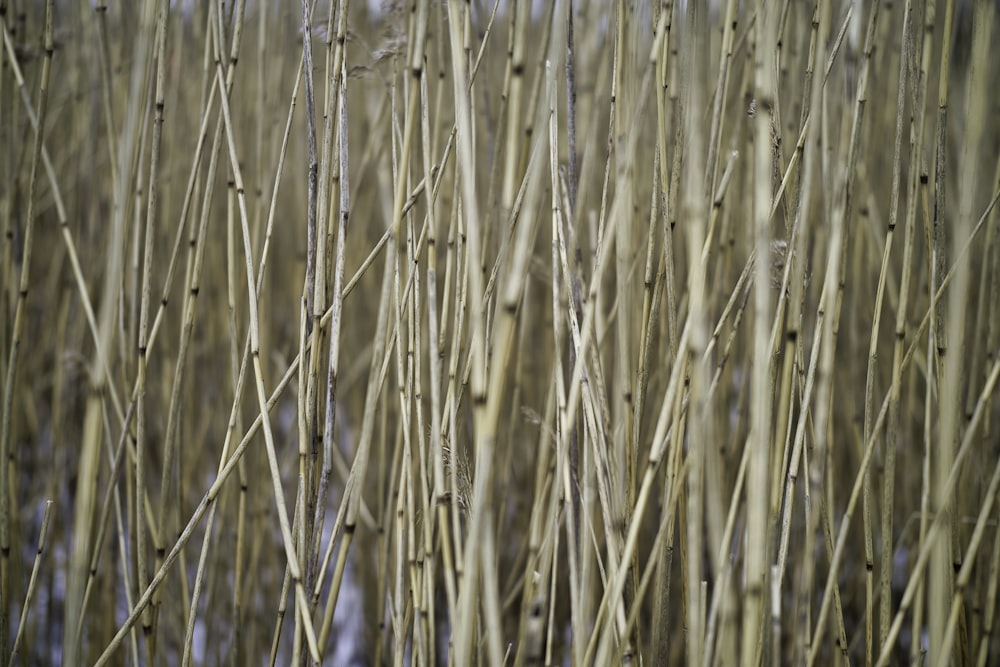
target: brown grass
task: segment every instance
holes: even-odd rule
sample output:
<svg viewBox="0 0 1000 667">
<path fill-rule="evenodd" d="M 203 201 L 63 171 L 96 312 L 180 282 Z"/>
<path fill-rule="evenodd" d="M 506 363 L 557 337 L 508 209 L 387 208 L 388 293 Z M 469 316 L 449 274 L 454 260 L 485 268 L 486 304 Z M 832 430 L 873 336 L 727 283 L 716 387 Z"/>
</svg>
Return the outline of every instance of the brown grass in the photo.
<svg viewBox="0 0 1000 667">
<path fill-rule="evenodd" d="M 0 378 L 0 659 L 11 664 L 676 664 L 996 664 L 997 643 L 1000 309 L 998 56 L 996 2 L 866 2 L 510 2 L 415 0 L 372 10 L 367 2 L 82 3 L 0 0 Z"/>
</svg>

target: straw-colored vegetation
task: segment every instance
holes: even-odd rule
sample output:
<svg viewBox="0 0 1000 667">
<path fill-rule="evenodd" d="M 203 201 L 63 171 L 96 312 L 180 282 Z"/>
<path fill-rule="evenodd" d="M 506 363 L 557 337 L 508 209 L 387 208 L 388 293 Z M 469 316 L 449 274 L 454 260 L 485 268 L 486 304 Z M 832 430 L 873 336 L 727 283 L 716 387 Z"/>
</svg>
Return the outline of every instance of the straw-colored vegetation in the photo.
<svg viewBox="0 0 1000 667">
<path fill-rule="evenodd" d="M 0 0 L 0 436 L 0 661 L 9 664 L 317 664 L 516 665 L 999 664 L 1000 232 L 1000 107 L 997 3 L 947 0 L 574 1 L 408 0 L 375 8 L 363 0 L 144 2 Z"/>
</svg>

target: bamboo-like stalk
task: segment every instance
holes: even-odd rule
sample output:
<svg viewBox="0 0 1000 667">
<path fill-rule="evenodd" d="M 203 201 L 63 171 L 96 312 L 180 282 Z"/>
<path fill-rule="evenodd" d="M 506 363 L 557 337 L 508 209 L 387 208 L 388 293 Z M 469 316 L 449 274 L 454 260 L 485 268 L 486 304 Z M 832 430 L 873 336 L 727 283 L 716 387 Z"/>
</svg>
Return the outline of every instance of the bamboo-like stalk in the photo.
<svg viewBox="0 0 1000 667">
<path fill-rule="evenodd" d="M 37 580 L 43 555 L 45 550 L 51 516 L 52 501 L 47 501 L 43 512 L 36 553 L 26 591 L 14 641 L 10 650 L 10 658 L 8 664 L 11 667 L 15 664 L 18 656 L 18 649 L 25 632 L 26 620 L 33 603 L 36 590 Z M 46 10 L 52 10 L 50 5 Z"/>
<path fill-rule="evenodd" d="M 930 250 L 930 290 L 938 290 L 941 284 L 941 277 L 947 258 L 943 229 L 943 217 L 947 201 L 947 181 L 944 175 L 947 164 L 947 153 L 944 145 L 948 120 L 950 65 L 952 54 L 952 46 L 948 37 L 953 31 L 954 3 L 946 0 L 943 24 L 944 41 L 942 46 L 938 85 L 933 181 L 933 213 L 925 224 Z M 947 335 L 944 324 L 943 306 L 936 303 L 932 324 L 927 341 L 928 359 L 933 359 L 925 396 L 924 453 L 922 489 L 920 544 L 924 545 L 937 494 L 932 488 L 931 472 L 933 464 L 932 443 L 935 437 L 935 425 L 930 418 L 936 404 L 933 391 L 941 392 L 942 368 L 940 357 L 947 346 Z M 925 589 L 917 588 L 918 603 L 914 618 L 914 626 L 923 630 Z M 915 635 L 911 644 L 910 654 L 915 659 L 927 649 Z"/>
<path fill-rule="evenodd" d="M 7 610 L 11 600 L 10 553 L 19 546 L 12 539 L 12 518 L 17 512 L 16 504 L 12 507 L 9 491 L 12 482 L 9 461 L 12 457 L 12 424 L 15 390 L 27 316 L 27 302 L 29 291 L 33 284 L 30 276 L 37 216 L 37 191 L 52 66 L 55 12 L 54 1 L 48 0 L 45 6 L 44 57 L 41 77 L 39 81 L 38 110 L 32 147 L 23 243 L 20 249 L 19 268 L 17 275 L 17 290 L 4 378 L 4 387 L 0 421 L 0 588 L 2 592 L 0 620 L 0 654 L 6 654 L 9 634 Z M 4 41 L 9 44 L 9 38 L 5 27 Z"/>
<path fill-rule="evenodd" d="M 753 195 L 752 203 L 754 249 L 758 259 L 754 284 L 754 338 L 752 375 L 751 432 L 747 446 L 752 450 L 748 467 L 747 498 L 747 581 L 743 609 L 743 635 L 741 657 L 742 664 L 758 664 L 761 660 L 761 645 L 763 625 L 760 621 L 764 611 L 767 570 L 769 483 L 771 441 L 772 387 L 770 377 L 769 332 L 771 327 L 772 307 L 771 287 L 764 272 L 767 266 L 762 258 L 769 256 L 771 244 L 769 213 L 772 202 L 771 171 L 772 133 L 776 130 L 774 116 L 778 88 L 773 73 L 775 59 L 774 42 L 777 29 L 776 8 L 758 2 L 757 13 L 753 92 L 756 106 L 752 132 Z"/>
<path fill-rule="evenodd" d="M 900 40 L 902 44 L 898 80 L 889 214 L 876 295 L 869 347 L 865 388 L 864 442 L 874 437 L 871 426 L 874 416 L 874 402 L 875 380 L 879 351 L 879 336 L 883 302 L 890 269 L 890 260 L 898 217 L 901 174 L 902 142 L 908 71 L 912 57 L 909 46 L 913 41 L 913 6 L 908 2 L 903 9 L 904 15 Z M 890 465 L 895 444 L 886 439 L 886 467 L 883 485 L 883 502 L 888 502 L 889 509 L 883 508 L 881 541 L 883 545 L 879 591 L 882 596 L 879 615 L 879 633 L 880 639 L 889 614 L 888 607 L 891 603 L 888 574 L 891 570 L 892 555 L 891 516 L 891 494 L 886 495 L 891 489 L 894 466 Z M 866 663 L 871 663 L 875 639 L 874 608 L 874 566 L 872 481 L 870 471 L 865 480 L 863 505 L 866 563 L 866 602 L 867 616 L 865 642 Z M 905 304 L 897 308 L 897 317 L 905 317 Z M 903 326 L 897 321 L 897 332 Z"/>
<path fill-rule="evenodd" d="M 703 533 L 713 525 L 707 518 L 706 504 L 711 511 L 712 491 L 706 487 L 707 465 L 716 459 L 707 452 L 714 439 L 711 415 L 712 403 L 709 397 L 709 366 L 701 361 L 708 344 L 708 294 L 706 265 L 699 261 L 707 235 L 708 197 L 706 192 L 704 138 L 697 111 L 702 105 L 699 86 L 689 85 L 682 91 L 686 142 L 682 207 L 687 223 L 689 270 L 687 281 L 689 300 L 688 322 L 690 327 L 687 350 L 682 352 L 690 364 L 689 405 L 694 404 L 688 430 L 690 440 L 687 457 L 686 504 L 686 581 L 689 598 L 687 613 L 688 637 L 687 657 L 690 667 L 700 666 L 706 653 L 705 640 L 706 602 L 699 593 L 707 579 L 703 571 L 702 555 L 704 551 L 717 552 L 716 534 L 709 534 L 705 540 Z M 686 60 L 682 65 L 685 70 L 697 72 L 702 67 L 695 44 L 689 44 L 685 50 Z M 695 6 L 688 11 L 686 27 L 691 36 L 698 34 L 703 19 Z"/>
<path fill-rule="evenodd" d="M 929 659 L 932 664 L 941 664 L 964 657 L 964 645 L 957 656 L 946 650 L 949 601 L 953 594 L 955 570 L 950 565 L 960 562 L 948 537 L 956 528 L 954 513 L 960 506 L 954 495 L 945 493 L 943 471 L 951 469 L 955 455 L 954 445 L 960 433 L 962 403 L 960 385 L 964 370 L 966 342 L 962 333 L 965 323 L 971 267 L 968 261 L 957 262 L 954 284 L 949 295 L 945 338 L 951 355 L 941 361 L 944 365 L 939 402 L 940 418 L 934 454 L 931 483 L 931 511 L 946 517 L 945 533 L 936 540 L 928 575 L 930 645 Z M 970 237 L 973 225 L 973 205 L 979 173 L 967 158 L 974 153 L 983 136 L 986 114 L 986 100 L 976 86 L 984 84 L 988 71 L 988 46 L 992 29 L 993 16 L 986 3 L 979 3 L 973 18 L 973 40 L 967 98 L 967 123 L 959 188 L 958 218 L 954 226 L 954 238 L 958 241 Z"/>
<path fill-rule="evenodd" d="M 916 82 L 917 92 L 913 101 L 916 128 L 910 142 L 910 165 L 919 165 L 919 169 L 912 168 L 908 186 L 904 236 L 904 251 L 896 322 L 889 410 L 886 428 L 886 444 L 882 491 L 882 510 L 881 533 L 883 546 L 880 573 L 880 602 L 878 647 L 884 647 L 891 617 L 892 603 L 891 579 L 894 566 L 893 547 L 894 541 L 893 528 L 895 493 L 896 459 L 901 406 L 902 356 L 907 334 L 907 311 L 911 286 L 914 249 L 916 243 L 915 228 L 918 209 L 918 184 L 926 175 L 923 154 L 924 125 L 926 114 L 927 76 L 931 57 L 935 4 L 931 2 L 924 7 L 923 39 L 919 48 L 920 66 Z"/>
</svg>

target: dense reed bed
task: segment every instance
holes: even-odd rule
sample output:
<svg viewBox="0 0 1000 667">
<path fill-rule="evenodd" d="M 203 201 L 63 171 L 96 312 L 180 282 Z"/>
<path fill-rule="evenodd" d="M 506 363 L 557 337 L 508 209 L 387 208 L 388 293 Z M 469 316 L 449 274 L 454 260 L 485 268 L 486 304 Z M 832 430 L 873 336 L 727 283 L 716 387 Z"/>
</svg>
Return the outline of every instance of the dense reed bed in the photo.
<svg viewBox="0 0 1000 667">
<path fill-rule="evenodd" d="M 997 4 L 989 0 L 783 0 L 750 2 L 410 0 L 378 6 L 358 0 L 143 2 L 0 0 L 0 411 L 0 659 L 9 664 L 360 664 L 475 665 L 998 664 L 1000 377 L 1000 114 Z"/>
</svg>

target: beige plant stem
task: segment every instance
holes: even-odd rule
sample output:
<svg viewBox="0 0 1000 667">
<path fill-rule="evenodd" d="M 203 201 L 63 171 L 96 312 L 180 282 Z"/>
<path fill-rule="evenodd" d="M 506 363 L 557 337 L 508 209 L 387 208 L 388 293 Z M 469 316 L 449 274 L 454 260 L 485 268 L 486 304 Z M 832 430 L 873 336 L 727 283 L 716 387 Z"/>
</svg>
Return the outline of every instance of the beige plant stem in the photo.
<svg viewBox="0 0 1000 667">
<path fill-rule="evenodd" d="M 17 508 L 12 506 L 9 492 L 11 471 L 8 465 L 12 448 L 11 436 L 15 386 L 17 382 L 21 351 L 27 316 L 27 299 L 32 283 L 30 275 L 37 214 L 37 196 L 38 178 L 43 142 L 53 55 L 54 15 L 54 0 L 47 0 L 45 7 L 44 59 L 42 73 L 39 83 L 38 110 L 32 147 L 23 245 L 20 250 L 17 295 L 4 382 L 2 412 L 0 419 L 0 590 L 2 594 L 0 601 L 0 654 L 6 654 L 9 631 L 7 612 L 11 588 L 10 557 L 12 547 L 16 549 L 17 545 L 12 543 L 11 517 Z M 9 37 L 5 28 L 4 41 L 9 45 Z"/>
<path fill-rule="evenodd" d="M 17 631 L 10 652 L 9 667 L 13 667 L 16 663 L 19 646 L 24 635 L 26 624 L 26 619 L 34 601 L 38 576 L 40 570 L 42 558 L 44 554 L 51 516 L 52 501 L 46 501 L 45 507 L 42 518 L 37 548 L 19 621 L 17 625 Z"/>
</svg>

